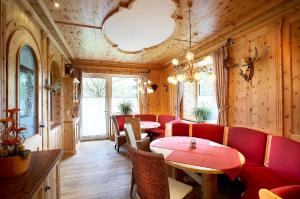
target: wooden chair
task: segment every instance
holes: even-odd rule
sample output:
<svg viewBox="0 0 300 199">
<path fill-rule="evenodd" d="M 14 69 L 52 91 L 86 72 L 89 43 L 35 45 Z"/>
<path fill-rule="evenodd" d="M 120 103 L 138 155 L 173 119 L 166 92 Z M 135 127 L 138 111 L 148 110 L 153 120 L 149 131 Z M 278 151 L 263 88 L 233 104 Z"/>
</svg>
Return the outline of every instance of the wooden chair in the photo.
<svg viewBox="0 0 300 199">
<path fill-rule="evenodd" d="M 121 117 L 125 117 L 123 116 L 117 115 L 113 115 L 112 118 L 114 128 L 115 136 L 115 149 L 117 149 L 118 154 L 119 152 L 119 150 L 120 146 L 126 143 L 126 135 L 124 130 L 124 126 L 119 122 Z M 124 119 L 125 121 L 125 118 Z"/>
<path fill-rule="evenodd" d="M 125 130 L 127 138 L 127 142 L 133 146 L 134 148 L 146 151 L 150 151 L 149 144 L 150 146 L 150 139 L 151 138 L 147 137 L 147 133 L 141 133 L 140 123 L 140 119 L 138 118 L 125 117 Z"/>
<path fill-rule="evenodd" d="M 137 184 L 137 197 L 144 199 L 180 199 L 185 198 L 188 194 L 192 192 L 193 188 L 190 186 L 175 180 L 167 177 L 167 171 L 165 166 L 165 162 L 164 158 L 162 154 L 157 154 L 143 151 L 135 149 L 130 145 L 128 145 L 128 150 L 130 159 L 131 159 L 135 176 L 135 180 Z"/>
<path fill-rule="evenodd" d="M 136 149 L 142 150 L 145 151 L 150 151 L 150 138 L 144 136 L 148 134 L 141 134 L 140 123 L 140 119 L 138 118 L 125 118 L 126 122 L 125 123 L 125 131 L 127 140 L 127 144 Z M 130 192 L 130 196 L 132 196 L 133 189 L 135 182 L 134 176 L 134 172 L 132 169 L 131 187 Z"/>
</svg>

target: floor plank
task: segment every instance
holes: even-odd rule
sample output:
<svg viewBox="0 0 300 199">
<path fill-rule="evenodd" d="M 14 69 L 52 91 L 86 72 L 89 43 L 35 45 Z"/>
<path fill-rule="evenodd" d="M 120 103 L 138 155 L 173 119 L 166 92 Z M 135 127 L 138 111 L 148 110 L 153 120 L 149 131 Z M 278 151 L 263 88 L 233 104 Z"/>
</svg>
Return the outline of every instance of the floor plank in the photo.
<svg viewBox="0 0 300 199">
<path fill-rule="evenodd" d="M 64 157 L 61 166 L 61 185 L 62 199 L 114 199 L 126 199 L 130 198 L 129 195 L 130 183 L 131 175 L 129 163 L 125 149 L 121 150 L 121 155 L 114 150 L 114 143 L 105 139 L 104 141 L 96 141 L 82 142 L 79 147 L 78 153 L 74 156 Z"/>
</svg>

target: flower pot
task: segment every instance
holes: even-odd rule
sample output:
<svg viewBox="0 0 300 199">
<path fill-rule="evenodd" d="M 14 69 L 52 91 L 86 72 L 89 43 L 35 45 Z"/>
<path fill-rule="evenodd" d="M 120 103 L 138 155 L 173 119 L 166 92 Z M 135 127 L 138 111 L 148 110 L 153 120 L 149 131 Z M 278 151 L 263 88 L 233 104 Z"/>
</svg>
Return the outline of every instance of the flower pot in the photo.
<svg viewBox="0 0 300 199">
<path fill-rule="evenodd" d="M 11 177 L 16 176 L 22 174 L 27 171 L 30 165 L 31 159 L 31 152 L 26 160 L 24 157 L 18 156 L 6 157 L 0 158 L 0 177 Z"/>
</svg>

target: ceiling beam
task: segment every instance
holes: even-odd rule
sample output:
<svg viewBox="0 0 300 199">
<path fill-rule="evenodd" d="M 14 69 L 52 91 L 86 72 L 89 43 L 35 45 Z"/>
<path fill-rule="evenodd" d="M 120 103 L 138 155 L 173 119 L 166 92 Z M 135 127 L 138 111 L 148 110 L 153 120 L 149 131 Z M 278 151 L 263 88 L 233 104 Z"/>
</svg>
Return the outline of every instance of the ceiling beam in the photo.
<svg viewBox="0 0 300 199">
<path fill-rule="evenodd" d="M 70 22 L 60 21 L 56 20 L 55 23 L 58 24 L 68 25 L 70 26 L 81 27 L 86 28 L 99 29 L 101 30 L 102 28 L 103 27 L 90 25 L 82 24 L 74 23 Z"/>
</svg>

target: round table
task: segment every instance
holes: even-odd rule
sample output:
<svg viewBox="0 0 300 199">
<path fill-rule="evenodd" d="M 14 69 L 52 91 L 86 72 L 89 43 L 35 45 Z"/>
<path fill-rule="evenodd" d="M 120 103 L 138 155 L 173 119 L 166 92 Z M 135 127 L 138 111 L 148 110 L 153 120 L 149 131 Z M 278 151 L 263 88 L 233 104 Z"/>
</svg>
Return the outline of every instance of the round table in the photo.
<svg viewBox="0 0 300 199">
<path fill-rule="evenodd" d="M 199 183 L 201 184 L 202 190 L 202 194 L 203 192 L 202 198 L 207 199 L 211 199 L 216 198 L 217 186 L 217 174 L 221 174 L 225 173 L 221 170 L 202 166 L 196 166 L 194 165 L 177 162 L 171 161 L 166 160 L 166 163 L 174 168 L 180 169 L 184 171 L 193 178 Z M 166 147 L 162 148 L 158 147 L 154 147 L 157 143 L 163 140 L 164 141 L 171 141 L 169 142 L 175 141 L 175 139 L 180 137 L 164 137 L 166 138 L 161 138 L 153 141 L 152 143 L 151 141 L 150 147 L 151 151 L 155 153 L 162 153 L 165 158 L 171 154 L 172 152 L 176 150 L 177 149 L 167 149 Z M 209 146 L 222 147 L 228 147 L 211 141 L 209 141 L 207 139 Z M 245 162 L 245 159 L 243 155 L 239 152 L 237 151 L 240 160 L 240 164 L 242 167 Z M 180 139 L 187 139 L 191 140 L 192 138 L 196 140 L 196 142 L 198 142 L 205 139 L 189 137 L 182 136 Z M 200 179 L 198 174 L 197 176 L 195 173 L 201 173 L 201 177 Z M 175 173 L 174 171 L 171 173 Z"/>
<path fill-rule="evenodd" d="M 142 130 L 149 129 L 158 128 L 160 125 L 161 124 L 157 122 L 145 121 L 140 121 L 140 126 Z"/>
</svg>

